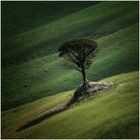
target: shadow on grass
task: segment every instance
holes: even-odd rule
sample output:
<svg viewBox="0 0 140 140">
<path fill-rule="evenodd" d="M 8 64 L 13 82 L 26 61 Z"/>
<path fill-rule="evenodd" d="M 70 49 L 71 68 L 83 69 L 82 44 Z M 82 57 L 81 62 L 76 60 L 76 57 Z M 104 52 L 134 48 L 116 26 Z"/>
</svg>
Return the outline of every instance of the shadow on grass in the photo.
<svg viewBox="0 0 140 140">
<path fill-rule="evenodd" d="M 64 111 L 69 108 L 73 105 L 77 103 L 81 100 L 90 95 L 90 93 L 92 93 L 91 95 L 95 95 L 100 91 L 102 91 L 110 88 L 110 86 L 111 88 L 113 84 L 112 82 L 110 83 L 105 83 L 91 82 L 87 81 L 86 84 L 84 84 L 76 89 L 72 97 L 66 104 L 62 106 L 58 106 L 52 109 L 51 109 L 44 113 L 32 120 L 23 125 L 18 129 L 16 131 L 18 132 L 25 129 L 29 128 L 39 123 L 48 118 L 54 116 L 52 115 L 56 115 L 56 114 L 61 112 Z"/>
<path fill-rule="evenodd" d="M 23 125 L 19 128 L 16 130 L 18 132 L 26 129 L 38 124 L 39 123 L 48 118 L 54 116 L 52 115 L 56 115 L 56 114 L 61 112 L 64 111 L 72 106 L 78 99 L 78 97 L 74 96 L 63 106 L 58 106 L 52 109 L 51 109 L 44 113 L 32 120 Z"/>
</svg>

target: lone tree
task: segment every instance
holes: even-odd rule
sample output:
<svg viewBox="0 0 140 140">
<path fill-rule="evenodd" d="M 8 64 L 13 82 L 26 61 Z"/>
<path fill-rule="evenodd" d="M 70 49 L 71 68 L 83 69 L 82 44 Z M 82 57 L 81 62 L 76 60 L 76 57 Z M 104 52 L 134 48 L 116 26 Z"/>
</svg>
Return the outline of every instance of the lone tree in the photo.
<svg viewBox="0 0 140 140">
<path fill-rule="evenodd" d="M 88 39 L 73 39 L 73 40 L 66 42 L 61 45 L 58 50 L 59 52 L 59 57 L 63 57 L 74 64 L 74 68 L 82 73 L 83 79 L 83 83 L 85 86 L 86 82 L 86 75 L 85 70 L 89 68 L 90 64 L 92 63 L 91 59 L 96 56 L 97 50 L 97 45 L 96 41 Z"/>
</svg>

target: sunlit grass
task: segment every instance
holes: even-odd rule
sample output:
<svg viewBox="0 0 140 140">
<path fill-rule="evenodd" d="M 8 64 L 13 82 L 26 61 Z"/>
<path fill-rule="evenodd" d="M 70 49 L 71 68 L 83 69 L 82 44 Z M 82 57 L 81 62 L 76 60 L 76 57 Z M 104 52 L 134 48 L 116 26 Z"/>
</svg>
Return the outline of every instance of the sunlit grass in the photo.
<svg viewBox="0 0 140 140">
<path fill-rule="evenodd" d="M 138 71 L 129 73 L 118 75 L 101 81 L 111 81 L 115 83 L 115 86 L 108 90 L 100 93 L 93 97 L 90 97 L 86 102 L 82 102 L 78 105 L 59 114 L 47 119 L 39 124 L 28 129 L 20 132 L 14 132 L 18 127 L 23 124 L 29 120 L 34 118 L 36 115 L 41 113 L 53 107 L 58 105 L 63 104 L 72 96 L 73 92 L 74 91 L 70 91 L 45 98 L 37 101 L 2 113 L 3 129 L 2 136 L 6 138 L 138 138 Z"/>
</svg>

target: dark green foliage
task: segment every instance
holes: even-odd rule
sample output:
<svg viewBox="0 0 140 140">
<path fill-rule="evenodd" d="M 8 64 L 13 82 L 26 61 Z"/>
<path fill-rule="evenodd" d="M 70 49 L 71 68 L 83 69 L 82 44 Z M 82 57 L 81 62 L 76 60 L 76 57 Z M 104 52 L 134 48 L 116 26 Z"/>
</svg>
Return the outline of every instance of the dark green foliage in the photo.
<svg viewBox="0 0 140 140">
<path fill-rule="evenodd" d="M 62 56 L 66 59 L 74 64 L 74 68 L 82 73 L 84 82 L 84 85 L 86 81 L 85 70 L 86 68 L 87 70 L 92 62 L 91 59 L 96 56 L 97 50 L 97 42 L 93 40 L 85 39 L 73 39 L 73 40 L 63 43 L 58 50 L 60 52 L 59 55 L 61 58 Z"/>
</svg>

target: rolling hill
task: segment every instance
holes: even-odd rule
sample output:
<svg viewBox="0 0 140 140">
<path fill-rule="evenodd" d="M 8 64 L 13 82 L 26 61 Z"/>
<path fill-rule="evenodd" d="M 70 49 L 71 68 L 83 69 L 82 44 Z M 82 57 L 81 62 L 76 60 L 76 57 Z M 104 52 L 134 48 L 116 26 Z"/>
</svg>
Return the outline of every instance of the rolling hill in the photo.
<svg viewBox="0 0 140 140">
<path fill-rule="evenodd" d="M 139 59 L 139 23 L 138 14 L 139 16 L 138 2 L 131 2 L 120 1 L 106 2 L 97 3 L 91 2 L 45 2 L 37 4 L 33 2 L 6 2 L 2 2 L 2 77 L 1 75 L 2 87 L 1 101 L 2 107 L 2 137 L 5 138 L 138 138 L 138 81 Z M 31 128 L 17 133 L 16 129 L 29 120 L 34 118 L 37 115 L 59 104 L 64 104 L 72 96 L 74 89 L 82 83 L 82 78 L 79 72 L 69 68 L 66 61 L 62 58 L 58 58 L 58 46 L 64 42 L 73 38 L 78 38 L 81 37 L 94 39 L 98 42 L 99 52 L 93 63 L 87 72 L 88 80 L 97 81 L 104 79 L 106 81 L 112 81 L 117 84 L 111 89 L 100 94 L 95 97 L 91 97 L 86 101 L 43 122 Z M 17 24 L 14 24 L 18 18 Z M 14 26 L 18 27 L 15 30 Z M 13 18 L 15 14 L 16 18 Z"/>
<path fill-rule="evenodd" d="M 56 3 L 49 1 L 44 2 L 42 1 L 37 2 L 27 1 L 18 2 L 20 1 L 7 2 L 5 1 L 3 2 L 2 3 L 2 32 L 3 36 L 7 38 L 16 34 L 18 34 L 32 29 L 43 25 L 49 23 L 53 21 L 61 18 L 74 12 L 79 11 L 79 10 L 98 3 L 100 2 L 80 2 L 80 3 L 75 1 L 67 2 L 67 3 L 62 1 L 54 2 Z"/>
<path fill-rule="evenodd" d="M 115 3 L 109 2 L 105 2 L 100 4 L 94 5 L 77 12 L 48 24 L 21 34 L 14 36 L 4 43 L 4 46 L 7 46 L 2 49 L 5 53 L 3 53 L 2 58 L 3 65 L 6 65 L 6 63 L 19 63 L 19 61 L 25 61 L 38 57 L 45 56 L 49 54 L 56 53 L 57 51 L 58 46 L 63 43 L 63 42 L 72 38 L 79 37 L 87 37 L 96 39 L 105 36 L 134 24 L 138 23 L 138 6 L 136 2 L 113 2 Z"/>
<path fill-rule="evenodd" d="M 25 103 L 33 101 L 39 98 L 60 92 L 72 89 L 81 83 L 80 78 L 80 74 L 66 67 L 64 60 L 59 58 L 57 52 L 57 48 L 64 40 L 68 40 L 76 34 L 80 37 L 87 37 L 87 32 L 92 34 L 89 38 L 97 38 L 100 48 L 99 54 L 94 63 L 91 67 L 88 74 L 89 79 L 92 76 L 91 80 L 99 80 L 106 77 L 124 72 L 130 72 L 128 71 L 138 70 L 138 24 L 135 22 L 138 22 L 138 10 L 136 2 L 102 2 L 102 3 L 89 7 L 65 17 L 61 19 L 41 27 L 22 34 L 17 35 L 8 40 L 11 40 L 14 44 L 11 49 L 7 46 L 2 47 L 2 64 L 8 63 L 8 67 L 2 67 L 2 84 L 3 82 L 2 91 L 2 110 L 8 109 Z M 98 12 L 103 10 L 105 11 L 104 14 Z M 10 61 L 12 61 L 12 65 L 9 65 Z M 47 36 L 48 36 L 53 39 L 48 39 Z M 133 11 L 130 10 L 135 6 Z M 44 41 L 49 42 L 44 44 Z M 115 18 L 117 14 L 118 18 Z M 104 35 L 106 31 L 107 35 Z M 101 34 L 101 37 L 98 36 Z M 96 15 L 98 14 L 98 18 Z M 98 28 L 96 27 L 98 24 Z"/>
<path fill-rule="evenodd" d="M 105 79 L 102 81 L 112 81 L 116 84 L 113 88 L 95 96 L 89 98 L 87 102 L 82 102 L 78 105 L 52 117 L 42 122 L 41 123 L 30 128 L 16 133 L 16 129 L 17 129 L 26 122 L 32 119 L 41 113 L 51 108 L 59 105 L 64 103 L 69 100 L 73 93 L 73 90 L 61 93 L 44 98 L 39 100 L 32 103 L 27 104 L 20 107 L 17 107 L 8 111 L 2 112 L 2 137 L 5 138 L 49 138 L 81 138 L 125 138 L 138 138 L 138 130 L 139 126 L 138 119 L 139 114 L 138 113 L 139 108 L 138 101 L 138 72 L 132 72 L 130 73 L 122 74 Z"/>
</svg>

